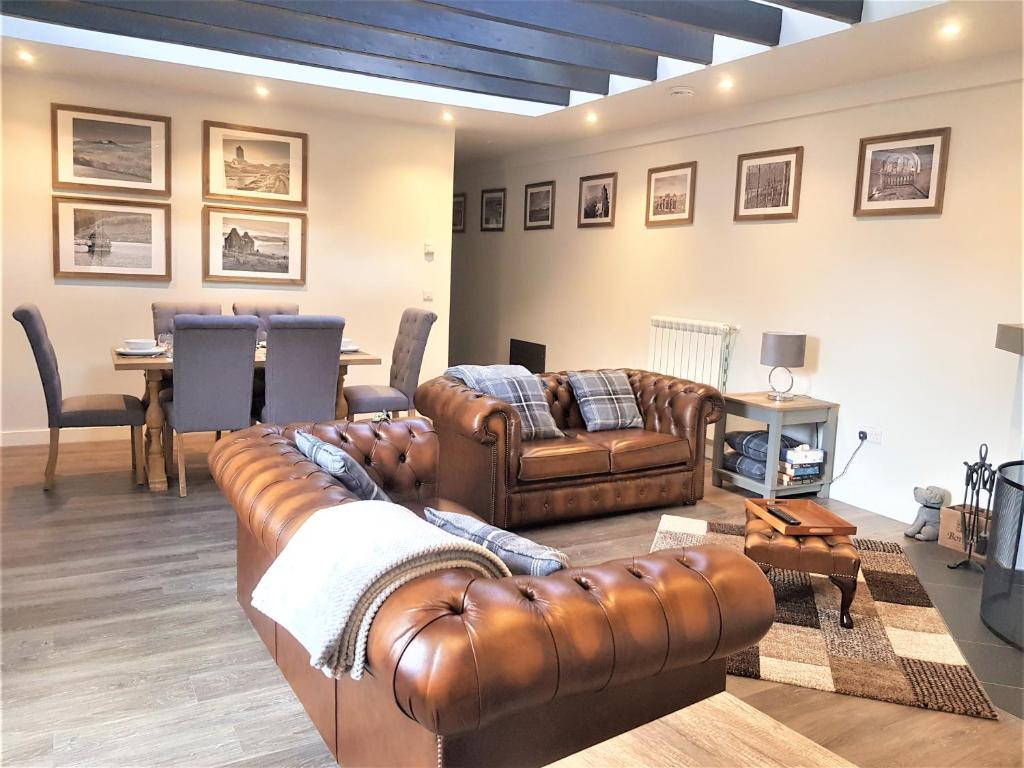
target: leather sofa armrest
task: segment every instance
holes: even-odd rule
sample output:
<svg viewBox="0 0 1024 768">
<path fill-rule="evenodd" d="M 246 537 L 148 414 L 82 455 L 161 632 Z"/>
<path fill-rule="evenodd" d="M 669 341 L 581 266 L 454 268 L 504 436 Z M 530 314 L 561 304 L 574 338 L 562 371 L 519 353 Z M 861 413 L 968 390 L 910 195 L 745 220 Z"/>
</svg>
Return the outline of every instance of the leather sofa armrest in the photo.
<svg viewBox="0 0 1024 768">
<path fill-rule="evenodd" d="M 370 673 L 394 686 L 394 699 L 405 714 L 436 734 L 447 735 L 478 729 L 507 715 L 569 695 L 590 692 L 726 656 L 755 644 L 769 629 L 775 616 L 772 588 L 757 566 L 741 554 L 712 546 L 661 551 L 648 555 L 563 571 L 547 577 L 482 578 L 468 570 L 453 570 L 420 578 L 400 588 L 383 605 L 371 627 L 368 649 Z"/>
<path fill-rule="evenodd" d="M 494 428 L 495 418 L 500 419 L 508 425 L 508 431 L 518 446 L 521 427 L 519 415 L 511 405 L 499 399 L 472 389 L 456 379 L 441 376 L 426 382 L 417 388 L 414 399 L 417 410 L 430 418 L 438 428 L 452 431 L 486 445 L 493 444 L 502 430 Z"/>
</svg>

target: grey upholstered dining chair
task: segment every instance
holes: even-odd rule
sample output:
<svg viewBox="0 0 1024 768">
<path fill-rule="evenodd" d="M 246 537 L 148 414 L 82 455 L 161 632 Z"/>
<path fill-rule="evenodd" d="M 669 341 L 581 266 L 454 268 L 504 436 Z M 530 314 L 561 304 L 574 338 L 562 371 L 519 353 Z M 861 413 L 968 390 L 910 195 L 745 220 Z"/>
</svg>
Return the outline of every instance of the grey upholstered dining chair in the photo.
<svg viewBox="0 0 1024 768">
<path fill-rule="evenodd" d="M 137 484 L 144 484 L 144 454 L 143 429 L 145 414 L 141 401 L 134 396 L 123 394 L 98 394 L 63 398 L 61 380 L 56 355 L 40 312 L 35 305 L 21 305 L 14 310 L 13 317 L 23 326 L 33 352 L 42 383 L 47 410 L 49 431 L 49 453 L 44 475 L 44 491 L 53 488 L 59 444 L 59 433 L 62 428 L 130 426 L 131 430 L 133 470 Z"/>
<path fill-rule="evenodd" d="M 255 317 L 184 315 L 175 317 L 174 370 L 174 389 L 161 393 L 161 403 L 165 413 L 164 438 L 165 461 L 169 471 L 173 460 L 171 442 L 172 435 L 177 453 L 179 496 L 185 496 L 187 491 L 183 434 L 187 433 L 242 429 L 252 424 L 250 415 L 256 339 L 259 323 Z"/>
<path fill-rule="evenodd" d="M 410 415 L 414 414 L 413 397 L 418 384 L 421 366 L 431 327 L 437 319 L 437 315 L 430 311 L 410 307 L 403 312 L 392 356 L 389 385 L 356 385 L 344 387 L 344 392 L 350 415 L 365 413 L 409 411 Z"/>
<path fill-rule="evenodd" d="M 233 312 L 236 316 L 249 315 L 257 317 L 260 323 L 259 334 L 259 340 L 264 340 L 267 336 L 270 317 L 276 315 L 299 315 L 299 305 L 291 303 L 263 304 L 233 303 Z"/>
<path fill-rule="evenodd" d="M 186 314 L 197 315 L 222 315 L 222 309 L 220 303 L 178 302 L 153 302 L 152 307 L 154 338 L 158 338 L 162 334 L 174 332 L 174 319 L 176 315 Z"/>
<path fill-rule="evenodd" d="M 285 425 L 302 421 L 322 421 L 334 419 L 336 409 L 339 356 L 345 321 L 343 317 L 331 316 L 297 315 L 293 316 L 277 315 L 269 318 L 267 343 L 265 404 L 260 415 L 260 421 Z"/>
</svg>

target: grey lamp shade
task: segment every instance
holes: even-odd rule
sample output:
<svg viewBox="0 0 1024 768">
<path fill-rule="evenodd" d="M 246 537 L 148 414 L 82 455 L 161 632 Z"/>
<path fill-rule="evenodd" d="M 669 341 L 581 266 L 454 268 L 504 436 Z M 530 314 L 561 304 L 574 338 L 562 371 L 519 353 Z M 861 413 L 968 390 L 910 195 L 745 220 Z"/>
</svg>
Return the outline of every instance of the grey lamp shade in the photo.
<svg viewBox="0 0 1024 768">
<path fill-rule="evenodd" d="M 806 335 L 793 333 L 779 332 L 765 332 L 762 336 L 761 354 L 760 361 L 762 365 L 771 366 L 780 366 L 788 368 L 796 368 L 803 367 L 805 361 Z"/>
</svg>

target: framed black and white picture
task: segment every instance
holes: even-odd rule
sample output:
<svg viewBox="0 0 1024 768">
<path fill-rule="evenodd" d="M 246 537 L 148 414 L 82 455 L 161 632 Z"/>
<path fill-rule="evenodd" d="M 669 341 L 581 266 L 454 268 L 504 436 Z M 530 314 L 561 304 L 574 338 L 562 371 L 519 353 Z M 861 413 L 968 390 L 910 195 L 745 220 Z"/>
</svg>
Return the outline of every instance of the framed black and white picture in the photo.
<svg viewBox="0 0 1024 768">
<path fill-rule="evenodd" d="M 578 227 L 614 227 L 617 187 L 617 172 L 581 177 L 579 182 Z"/>
<path fill-rule="evenodd" d="M 555 180 L 525 185 L 524 210 L 524 230 L 553 229 L 554 222 Z"/>
<path fill-rule="evenodd" d="M 291 213 L 241 208 L 203 207 L 203 262 L 204 282 L 215 282 L 304 285 L 306 276 L 306 241 L 307 219 L 305 213 Z"/>
<path fill-rule="evenodd" d="M 114 280 L 171 281 L 170 205 L 166 203 L 92 198 L 54 196 L 52 202 L 53 269 L 55 278 L 81 278 Z"/>
<path fill-rule="evenodd" d="M 171 191 L 170 156 L 171 152 L 171 119 L 167 117 L 60 104 L 51 104 L 52 185 L 56 189 L 163 196 L 169 196 Z"/>
<path fill-rule="evenodd" d="M 503 231 L 505 222 L 506 188 L 481 190 L 480 231 Z"/>
<path fill-rule="evenodd" d="M 253 203 L 268 205 L 303 207 L 307 205 L 308 134 L 207 121 L 203 122 L 203 194 L 206 199 Z"/>
<path fill-rule="evenodd" d="M 652 227 L 692 224 L 693 219 L 694 200 L 697 162 L 684 163 L 648 169 L 646 227 Z"/>
<path fill-rule="evenodd" d="M 864 138 L 860 140 L 854 210 L 854 216 L 941 214 L 942 210 L 951 129 L 947 127 L 935 129 Z"/>
<path fill-rule="evenodd" d="M 734 221 L 760 221 L 798 218 L 803 152 L 803 146 L 738 155 L 734 217 Z"/>
<path fill-rule="evenodd" d="M 453 194 L 452 225 L 452 231 L 458 233 L 465 233 L 465 213 L 467 196 L 463 193 Z"/>
</svg>

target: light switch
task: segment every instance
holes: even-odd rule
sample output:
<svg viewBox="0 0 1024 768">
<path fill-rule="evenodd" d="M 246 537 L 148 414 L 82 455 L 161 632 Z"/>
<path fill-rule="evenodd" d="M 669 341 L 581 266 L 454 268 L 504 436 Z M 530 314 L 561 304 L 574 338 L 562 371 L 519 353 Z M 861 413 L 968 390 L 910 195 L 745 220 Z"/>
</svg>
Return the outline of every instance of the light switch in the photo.
<svg viewBox="0 0 1024 768">
<path fill-rule="evenodd" d="M 424 290 L 422 294 L 423 300 L 425 302 L 433 302 L 434 298 L 434 293 L 430 290 Z"/>
<path fill-rule="evenodd" d="M 425 261 L 429 262 L 433 262 L 435 256 L 432 244 L 428 243 L 424 243 L 424 257 Z"/>
</svg>

